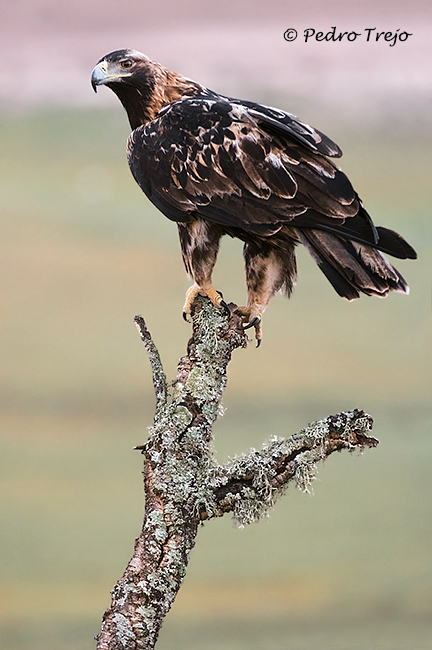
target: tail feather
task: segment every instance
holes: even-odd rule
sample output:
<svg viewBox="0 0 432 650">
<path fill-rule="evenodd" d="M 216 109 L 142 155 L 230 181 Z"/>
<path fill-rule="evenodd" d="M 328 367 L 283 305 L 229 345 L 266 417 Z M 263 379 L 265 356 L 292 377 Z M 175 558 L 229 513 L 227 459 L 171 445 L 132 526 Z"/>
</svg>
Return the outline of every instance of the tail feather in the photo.
<svg viewBox="0 0 432 650">
<path fill-rule="evenodd" d="M 354 216 L 346 219 L 342 223 L 338 223 L 333 217 L 326 217 L 310 209 L 303 214 L 295 217 L 292 224 L 299 228 L 315 229 L 318 223 L 320 230 L 337 235 L 345 239 L 358 242 L 362 244 L 369 245 L 385 253 L 401 259 L 416 259 L 417 255 L 414 249 L 397 233 L 392 230 L 382 227 L 375 227 L 371 218 L 360 202 L 358 213 Z"/>
<path fill-rule="evenodd" d="M 391 255 L 400 259 L 417 259 L 417 254 L 413 248 L 399 234 L 392 230 L 382 227 L 378 227 L 376 228 L 378 235 L 378 240 L 377 247 L 383 252 Z"/>
<path fill-rule="evenodd" d="M 400 274 L 376 248 L 368 245 L 345 239 L 324 231 L 315 229 L 298 230 L 302 241 L 308 250 L 339 295 L 350 300 L 358 298 L 360 293 L 385 297 L 391 290 L 409 294 L 408 285 Z M 378 229 L 380 236 L 383 229 Z M 384 238 L 390 236 L 385 233 Z M 394 244 L 392 239 L 392 249 Z"/>
</svg>

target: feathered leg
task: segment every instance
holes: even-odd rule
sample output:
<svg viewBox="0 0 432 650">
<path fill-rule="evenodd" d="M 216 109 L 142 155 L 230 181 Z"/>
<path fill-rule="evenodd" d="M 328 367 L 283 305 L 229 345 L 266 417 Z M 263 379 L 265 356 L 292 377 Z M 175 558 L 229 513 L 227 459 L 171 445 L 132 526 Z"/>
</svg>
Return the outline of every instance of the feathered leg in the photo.
<svg viewBox="0 0 432 650">
<path fill-rule="evenodd" d="M 212 272 L 216 261 L 221 234 L 220 227 L 200 219 L 185 224 L 179 223 L 178 228 L 183 259 L 187 273 L 194 279 L 194 284 L 187 290 L 183 312 L 185 321 L 191 312 L 191 305 L 198 294 L 207 296 L 215 306 L 223 308 L 229 313 L 229 309 L 219 292 L 215 290 L 212 284 Z"/>
<path fill-rule="evenodd" d="M 238 307 L 236 311 L 241 315 L 246 323 L 245 328 L 254 327 L 258 347 L 261 343 L 262 333 L 262 315 L 272 297 L 280 290 L 284 290 L 289 297 L 293 288 L 297 277 L 295 256 L 294 252 L 295 242 L 289 240 L 284 242 L 283 249 L 270 247 L 266 242 L 246 243 L 244 247 L 244 254 L 248 295 L 247 305 L 243 307 Z"/>
</svg>

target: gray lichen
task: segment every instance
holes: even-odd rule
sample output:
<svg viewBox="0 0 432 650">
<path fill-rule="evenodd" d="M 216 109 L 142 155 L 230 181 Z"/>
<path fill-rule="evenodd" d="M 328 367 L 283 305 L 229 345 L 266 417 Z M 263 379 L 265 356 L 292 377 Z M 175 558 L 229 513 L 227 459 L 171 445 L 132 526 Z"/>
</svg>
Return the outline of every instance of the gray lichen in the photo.
<svg viewBox="0 0 432 650">
<path fill-rule="evenodd" d="M 116 613 L 113 617 L 113 620 L 117 630 L 116 636 L 118 640 L 125 649 L 134 648 L 135 646 L 136 637 L 133 631 L 130 623 L 127 617 L 120 613 Z"/>
</svg>

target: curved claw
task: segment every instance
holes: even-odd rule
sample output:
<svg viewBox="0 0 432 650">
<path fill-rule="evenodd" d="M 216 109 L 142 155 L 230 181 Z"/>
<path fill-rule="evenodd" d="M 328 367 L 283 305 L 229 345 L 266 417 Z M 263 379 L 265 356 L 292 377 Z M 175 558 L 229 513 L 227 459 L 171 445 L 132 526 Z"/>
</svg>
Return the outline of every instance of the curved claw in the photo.
<svg viewBox="0 0 432 650">
<path fill-rule="evenodd" d="M 231 314 L 230 310 L 228 306 L 224 300 L 223 299 L 220 301 L 220 305 L 224 310 L 227 316 L 229 317 Z"/>
<path fill-rule="evenodd" d="M 256 349 L 260 347 L 262 339 L 260 337 L 258 340 L 257 338 Z"/>
<path fill-rule="evenodd" d="M 244 330 L 248 329 L 255 326 L 260 322 L 260 318 L 258 317 L 254 317 L 251 321 L 244 326 Z"/>
<path fill-rule="evenodd" d="M 186 323 L 190 323 L 190 320 L 188 319 L 188 315 L 184 310 L 182 313 L 183 318 Z"/>
</svg>

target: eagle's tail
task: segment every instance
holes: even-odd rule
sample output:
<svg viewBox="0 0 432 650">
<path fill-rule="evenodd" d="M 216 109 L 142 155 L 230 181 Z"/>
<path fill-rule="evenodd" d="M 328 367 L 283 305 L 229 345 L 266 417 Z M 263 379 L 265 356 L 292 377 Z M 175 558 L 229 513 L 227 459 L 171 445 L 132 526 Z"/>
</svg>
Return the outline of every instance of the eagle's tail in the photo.
<svg viewBox="0 0 432 650">
<path fill-rule="evenodd" d="M 308 249 L 322 271 L 340 296 L 352 300 L 359 297 L 360 293 L 385 297 L 391 290 L 409 294 L 409 288 L 404 279 L 375 246 L 359 243 L 331 233 L 316 229 L 298 229 L 302 242 Z M 379 238 L 378 247 L 382 241 L 384 252 L 392 252 L 396 243 L 400 248 L 398 257 L 409 257 L 403 254 L 401 241 L 406 243 L 397 233 L 383 228 L 378 228 Z"/>
</svg>

